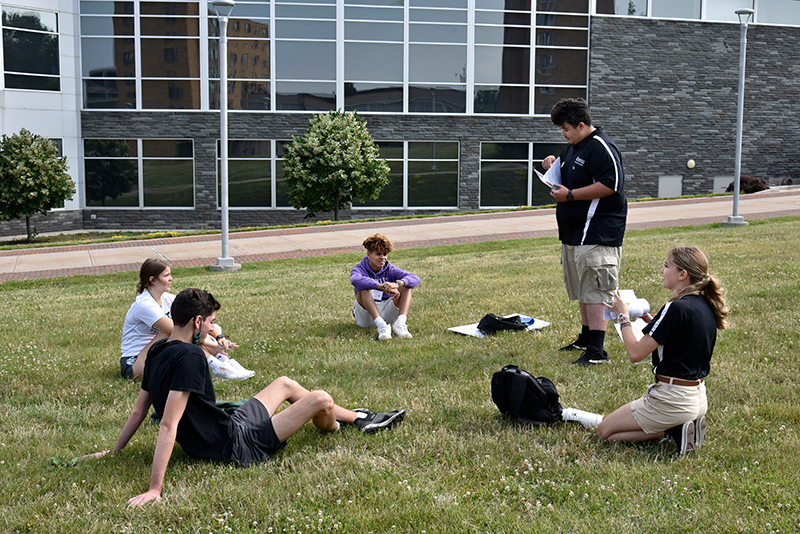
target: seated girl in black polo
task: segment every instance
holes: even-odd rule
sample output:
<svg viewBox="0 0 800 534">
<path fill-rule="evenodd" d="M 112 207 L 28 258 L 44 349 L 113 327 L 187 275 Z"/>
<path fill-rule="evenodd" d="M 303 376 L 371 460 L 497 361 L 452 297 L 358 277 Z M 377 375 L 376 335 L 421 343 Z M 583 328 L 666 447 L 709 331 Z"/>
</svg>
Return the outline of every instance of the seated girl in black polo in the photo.
<svg viewBox="0 0 800 534">
<path fill-rule="evenodd" d="M 675 441 L 681 456 L 689 453 L 700 446 L 705 438 L 707 402 L 704 380 L 710 371 L 710 361 L 715 344 L 717 329 L 722 330 L 728 326 L 724 290 L 716 279 L 708 274 L 708 262 L 703 252 L 694 247 L 678 247 L 670 251 L 661 270 L 663 287 L 673 292 L 673 298 L 653 317 L 647 315 L 644 319 L 648 323 L 643 330 L 644 336 L 638 341 L 632 331 L 627 304 L 616 296 L 609 306 L 617 315 L 625 348 L 631 361 L 638 362 L 651 353 L 655 383 L 650 385 L 644 397 L 618 408 L 598 426 L 597 433 L 601 438 L 611 441 L 631 442 L 662 438 L 666 435 Z"/>
</svg>

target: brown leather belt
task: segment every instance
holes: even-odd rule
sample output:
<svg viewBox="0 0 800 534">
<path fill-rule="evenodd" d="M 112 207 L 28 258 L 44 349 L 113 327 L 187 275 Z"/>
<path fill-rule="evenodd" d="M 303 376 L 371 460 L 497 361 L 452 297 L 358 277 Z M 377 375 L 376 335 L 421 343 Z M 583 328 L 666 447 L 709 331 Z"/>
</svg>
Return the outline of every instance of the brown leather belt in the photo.
<svg viewBox="0 0 800 534">
<path fill-rule="evenodd" d="M 657 382 L 662 382 L 682 386 L 697 386 L 703 383 L 704 379 L 694 380 L 687 380 L 668 377 L 660 375 L 655 375 Z"/>
</svg>

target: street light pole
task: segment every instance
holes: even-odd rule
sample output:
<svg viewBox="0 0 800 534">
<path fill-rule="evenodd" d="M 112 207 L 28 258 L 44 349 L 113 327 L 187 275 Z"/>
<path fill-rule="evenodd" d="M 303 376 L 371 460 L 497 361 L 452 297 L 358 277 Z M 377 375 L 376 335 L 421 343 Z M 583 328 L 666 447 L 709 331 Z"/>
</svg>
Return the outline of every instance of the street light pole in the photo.
<svg viewBox="0 0 800 534">
<path fill-rule="evenodd" d="M 212 0 L 211 4 L 218 18 L 220 35 L 219 55 L 220 95 L 220 188 L 221 196 L 220 200 L 221 210 L 221 257 L 217 257 L 217 262 L 209 267 L 211 271 L 234 271 L 241 268 L 229 254 L 229 220 L 228 175 L 228 109 L 227 64 L 227 32 L 228 20 L 235 5 L 235 0 Z"/>
<path fill-rule="evenodd" d="M 741 173 L 741 160 L 743 128 L 744 90 L 745 85 L 746 37 L 748 24 L 754 15 L 754 9 L 742 9 L 735 12 L 739 19 L 741 30 L 738 91 L 737 124 L 735 156 L 735 164 L 733 214 L 729 216 L 726 222 L 723 222 L 723 226 L 745 226 L 749 224 L 739 214 L 739 204 Z"/>
</svg>

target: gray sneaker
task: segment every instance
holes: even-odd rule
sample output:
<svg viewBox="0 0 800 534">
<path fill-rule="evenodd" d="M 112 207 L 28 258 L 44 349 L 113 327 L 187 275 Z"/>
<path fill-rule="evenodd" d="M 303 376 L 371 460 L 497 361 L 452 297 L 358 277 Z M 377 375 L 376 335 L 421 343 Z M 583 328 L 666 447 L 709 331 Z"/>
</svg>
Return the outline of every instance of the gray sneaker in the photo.
<svg viewBox="0 0 800 534">
<path fill-rule="evenodd" d="M 367 411 L 357 410 L 361 413 L 365 413 L 365 416 L 357 418 L 354 424 L 358 427 L 361 432 L 369 433 L 373 433 L 383 429 L 388 429 L 404 420 L 405 410 L 401 409 L 386 413 L 378 413 Z"/>
</svg>

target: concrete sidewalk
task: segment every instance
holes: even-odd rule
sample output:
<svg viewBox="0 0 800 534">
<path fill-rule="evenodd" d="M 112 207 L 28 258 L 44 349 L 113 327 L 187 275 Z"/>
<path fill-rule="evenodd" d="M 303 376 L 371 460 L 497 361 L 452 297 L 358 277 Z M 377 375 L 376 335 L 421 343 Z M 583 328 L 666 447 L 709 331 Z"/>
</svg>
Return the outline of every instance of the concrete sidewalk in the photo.
<svg viewBox="0 0 800 534">
<path fill-rule="evenodd" d="M 239 263 L 356 252 L 362 252 L 361 243 L 368 234 L 380 232 L 388 236 L 397 249 L 417 248 L 487 241 L 556 236 L 555 208 L 541 210 L 449 216 L 387 221 L 231 233 L 229 241 L 229 253 Z M 73 246 L 0 251 L 0 281 L 17 280 L 138 270 L 143 260 L 149 257 L 161 257 L 175 267 L 212 265 L 221 252 L 220 234 Z M 695 225 L 726 221 L 732 213 L 733 197 L 720 197 L 630 202 L 627 229 Z M 740 196 L 739 214 L 747 221 L 794 215 L 800 215 L 800 187 L 777 187 L 760 193 Z"/>
</svg>

